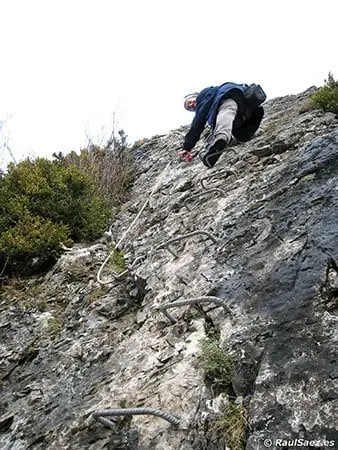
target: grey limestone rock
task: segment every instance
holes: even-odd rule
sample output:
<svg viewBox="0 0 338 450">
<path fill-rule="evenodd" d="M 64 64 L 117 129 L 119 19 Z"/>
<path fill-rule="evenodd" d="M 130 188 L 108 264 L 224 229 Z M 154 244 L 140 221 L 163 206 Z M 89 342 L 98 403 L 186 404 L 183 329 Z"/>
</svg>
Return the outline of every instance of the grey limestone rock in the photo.
<svg viewBox="0 0 338 450">
<path fill-rule="evenodd" d="M 277 448 L 275 439 L 337 440 L 338 387 L 337 383 L 338 209 L 338 121 L 333 114 L 307 108 L 312 88 L 302 94 L 274 99 L 266 103 L 266 112 L 262 128 L 252 140 L 225 153 L 213 170 L 208 172 L 197 157 L 190 163 L 178 163 L 176 157 L 186 129 L 175 130 L 167 135 L 148 139 L 135 150 L 138 175 L 129 201 L 121 209 L 112 228 L 112 239 L 117 242 L 130 225 L 169 162 L 170 166 L 145 210 L 122 244 L 122 250 L 127 257 L 131 273 L 123 279 L 103 286 L 96 282 L 96 273 L 109 252 L 103 241 L 88 247 L 80 246 L 63 255 L 52 270 L 40 278 L 20 281 L 4 288 L 1 294 L 0 343 L 1 398 L 0 403 L 0 449 L 89 449 L 219 450 L 232 447 L 225 436 L 216 433 L 213 423 L 228 402 L 244 407 L 247 416 L 246 449 L 265 449 L 264 440 L 271 439 L 271 448 Z M 236 361 L 228 391 L 219 394 L 209 385 L 200 364 L 201 342 L 212 328 L 219 337 L 219 343 Z M 110 428 L 92 419 L 95 410 L 142 407 L 160 409 L 180 417 L 180 427 L 175 427 L 161 418 L 147 415 L 117 417 Z M 170 309 L 177 323 L 172 323 L 157 307 L 162 304 L 202 296 L 215 296 L 225 300 L 232 314 L 211 303 Z M 203 229 L 217 238 L 217 242 L 196 234 L 165 246 L 166 241 Z M 208 187 L 219 190 L 204 193 L 200 180 L 214 171 L 215 176 L 207 180 Z M 234 172 L 220 171 L 228 166 Z"/>
</svg>

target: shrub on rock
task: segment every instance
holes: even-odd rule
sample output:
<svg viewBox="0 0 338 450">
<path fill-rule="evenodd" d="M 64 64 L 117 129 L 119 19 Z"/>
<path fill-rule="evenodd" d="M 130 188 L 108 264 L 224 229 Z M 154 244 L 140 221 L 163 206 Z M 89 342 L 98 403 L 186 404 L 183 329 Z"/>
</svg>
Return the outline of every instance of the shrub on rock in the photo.
<svg viewBox="0 0 338 450">
<path fill-rule="evenodd" d="M 338 114 L 338 81 L 336 81 L 331 73 L 329 73 L 328 78 L 325 82 L 325 85 L 316 92 L 312 97 L 312 101 L 315 107 L 319 107 L 325 111 L 332 112 Z"/>
<path fill-rule="evenodd" d="M 20 163 L 16 166 L 10 164 L 8 172 L 0 181 L 0 261 L 8 260 L 7 268 L 18 273 L 26 273 L 33 272 L 54 261 L 60 252 L 60 242 L 68 244 L 72 241 L 90 241 L 101 236 L 106 226 L 111 213 L 110 203 L 100 192 L 92 177 L 88 174 L 83 173 L 79 168 L 71 165 L 65 167 L 58 161 L 50 161 L 44 158 L 39 158 L 35 160 L 27 160 Z"/>
</svg>

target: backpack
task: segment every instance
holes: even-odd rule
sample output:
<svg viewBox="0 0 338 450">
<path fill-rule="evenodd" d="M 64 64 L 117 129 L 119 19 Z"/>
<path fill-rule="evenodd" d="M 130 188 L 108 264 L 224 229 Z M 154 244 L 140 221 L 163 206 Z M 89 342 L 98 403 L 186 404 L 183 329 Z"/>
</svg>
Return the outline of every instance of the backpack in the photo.
<svg viewBox="0 0 338 450">
<path fill-rule="evenodd" d="M 245 89 L 244 94 L 245 100 L 248 107 L 253 110 L 261 104 L 266 100 L 266 95 L 264 91 L 260 85 L 258 84 L 251 84 Z"/>
</svg>

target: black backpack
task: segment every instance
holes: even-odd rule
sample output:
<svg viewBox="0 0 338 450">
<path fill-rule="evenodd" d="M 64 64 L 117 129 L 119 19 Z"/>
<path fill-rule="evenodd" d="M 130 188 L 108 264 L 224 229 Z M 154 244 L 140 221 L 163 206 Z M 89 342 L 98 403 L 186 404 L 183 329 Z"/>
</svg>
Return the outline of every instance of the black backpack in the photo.
<svg viewBox="0 0 338 450">
<path fill-rule="evenodd" d="M 260 85 L 258 84 L 250 84 L 246 89 L 244 92 L 244 96 L 248 107 L 253 110 L 261 104 L 266 100 L 266 95 L 264 91 Z"/>
</svg>

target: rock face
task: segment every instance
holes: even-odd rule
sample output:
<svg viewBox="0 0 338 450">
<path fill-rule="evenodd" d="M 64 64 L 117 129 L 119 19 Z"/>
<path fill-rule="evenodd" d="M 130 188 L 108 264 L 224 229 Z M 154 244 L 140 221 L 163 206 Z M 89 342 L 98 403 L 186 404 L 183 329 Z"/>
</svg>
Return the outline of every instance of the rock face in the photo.
<svg viewBox="0 0 338 450">
<path fill-rule="evenodd" d="M 322 441 L 321 447 L 337 445 L 338 378 L 337 349 L 338 242 L 338 122 L 334 114 L 308 109 L 312 88 L 302 94 L 275 99 L 266 103 L 263 125 L 253 140 L 225 152 L 213 170 L 206 170 L 197 157 L 190 163 L 178 163 L 175 156 L 185 133 L 185 128 L 148 140 L 135 150 L 138 175 L 129 202 L 124 205 L 113 227 L 114 240 L 118 242 L 156 186 L 148 205 L 120 245 L 130 267 L 130 274 L 115 281 L 107 267 L 101 276 L 113 282 L 101 285 L 96 280 L 96 274 L 108 253 L 108 246 L 103 242 L 87 247 L 77 247 L 60 259 L 51 272 L 38 279 L 22 280 L 4 287 L 1 296 L 1 352 L 0 449 L 139 449 L 176 450 L 241 448 L 229 435 L 226 425 L 223 434 L 213 425 L 227 404 L 238 405 L 246 416 L 245 443 L 246 449 L 280 448 L 276 439 L 287 441 L 298 439 Z M 209 382 L 201 365 L 201 340 L 211 333 L 218 337 L 218 344 L 235 362 L 228 390 L 221 393 Z M 180 419 L 177 427 L 154 415 L 118 416 L 110 428 L 93 419 L 92 412 L 111 408 L 150 408 L 165 411 Z M 203 303 L 168 309 L 169 317 L 159 307 L 171 302 L 210 296 L 223 299 L 226 305 Z"/>
</svg>

